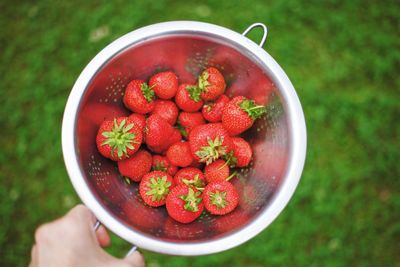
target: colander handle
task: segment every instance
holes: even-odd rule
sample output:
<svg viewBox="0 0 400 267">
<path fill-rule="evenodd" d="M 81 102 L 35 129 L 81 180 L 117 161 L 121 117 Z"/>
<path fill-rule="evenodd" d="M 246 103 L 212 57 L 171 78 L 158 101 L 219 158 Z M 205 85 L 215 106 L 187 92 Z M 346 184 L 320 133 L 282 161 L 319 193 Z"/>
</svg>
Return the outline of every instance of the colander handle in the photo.
<svg viewBox="0 0 400 267">
<path fill-rule="evenodd" d="M 125 257 L 129 256 L 130 255 L 137 250 L 137 246 L 133 245 L 131 249 L 126 253 Z M 96 230 L 97 232 L 98 228 L 102 225 L 101 224 L 99 220 L 96 220 L 96 222 L 93 227 L 95 232 Z"/>
<path fill-rule="evenodd" d="M 268 31 L 266 26 L 262 23 L 255 23 L 251 25 L 241 34 L 244 36 L 245 36 L 253 29 L 257 27 L 261 27 L 263 30 L 263 36 L 259 44 L 260 47 L 263 47 L 265 43 L 267 36 Z"/>
</svg>

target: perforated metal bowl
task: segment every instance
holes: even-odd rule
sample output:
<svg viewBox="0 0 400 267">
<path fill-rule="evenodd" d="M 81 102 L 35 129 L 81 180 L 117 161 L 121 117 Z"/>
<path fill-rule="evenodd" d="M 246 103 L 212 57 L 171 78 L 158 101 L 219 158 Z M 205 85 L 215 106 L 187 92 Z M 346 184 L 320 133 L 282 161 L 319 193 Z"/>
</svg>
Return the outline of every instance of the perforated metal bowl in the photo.
<svg viewBox="0 0 400 267">
<path fill-rule="evenodd" d="M 177 21 L 156 24 L 138 29 L 123 36 L 106 47 L 86 66 L 73 87 L 65 109 L 62 131 L 62 144 L 64 159 L 72 184 L 82 200 L 105 226 L 122 238 L 145 249 L 163 253 L 181 255 L 197 255 L 213 253 L 231 248 L 249 240 L 269 225 L 283 209 L 291 197 L 300 179 L 306 153 L 306 128 L 301 106 L 292 84 L 284 72 L 271 56 L 262 49 L 267 30 L 263 24 L 254 24 L 242 35 L 222 27 L 205 23 L 186 21 Z M 224 216 L 214 216 L 204 213 L 197 221 L 186 225 L 176 222 L 168 217 L 165 208 L 151 208 L 144 205 L 138 196 L 138 184 L 128 184 L 118 173 L 115 163 L 102 157 L 96 149 L 95 136 L 101 121 L 130 113 L 121 103 L 125 87 L 131 79 L 148 79 L 155 71 L 170 70 L 176 72 L 181 83 L 194 82 L 198 74 L 207 66 L 216 66 L 223 74 L 227 82 L 227 93 L 233 96 L 242 95 L 255 99 L 257 103 L 267 105 L 268 112 L 266 116 L 255 123 L 254 127 L 245 134 L 245 138 L 251 142 L 254 152 L 254 158 L 250 168 L 242 169 L 233 182 L 240 193 L 240 205 L 231 213 Z M 260 46 L 243 36 L 255 26 L 260 26 L 266 31 Z"/>
</svg>

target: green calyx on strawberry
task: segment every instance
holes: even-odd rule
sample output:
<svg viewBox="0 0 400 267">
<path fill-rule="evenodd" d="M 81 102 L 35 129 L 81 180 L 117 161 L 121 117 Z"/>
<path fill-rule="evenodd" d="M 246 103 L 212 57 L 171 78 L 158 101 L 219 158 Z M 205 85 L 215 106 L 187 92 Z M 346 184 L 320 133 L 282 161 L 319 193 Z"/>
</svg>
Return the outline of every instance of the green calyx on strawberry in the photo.
<svg viewBox="0 0 400 267">
<path fill-rule="evenodd" d="M 254 100 L 245 99 L 238 104 L 240 108 L 246 112 L 253 121 L 260 117 L 266 113 L 266 107 L 262 105 L 256 105 L 254 101 Z"/>
<path fill-rule="evenodd" d="M 235 151 L 231 150 L 222 157 L 226 162 L 229 166 L 233 168 L 234 167 L 237 165 L 237 159 L 234 154 L 234 152 Z"/>
<path fill-rule="evenodd" d="M 239 200 L 239 196 L 237 191 L 235 187 L 229 182 L 225 181 L 220 181 L 218 182 L 213 182 L 208 184 L 205 188 L 203 195 L 203 200 L 205 208 L 212 214 L 217 215 L 223 215 L 229 213 L 235 209 L 238 204 Z"/>
<path fill-rule="evenodd" d="M 155 171 L 160 171 L 167 172 L 167 166 L 165 166 L 164 162 L 157 162 L 155 163 L 157 164 L 153 165 L 152 170 Z"/>
<path fill-rule="evenodd" d="M 224 137 L 219 138 L 221 137 L 216 136 L 214 140 L 208 137 L 207 140 L 208 146 L 202 146 L 200 150 L 195 153 L 200 159 L 199 161 L 207 164 L 207 165 L 211 163 L 219 158 L 223 156 L 227 153 L 227 148 L 224 144 Z"/>
<path fill-rule="evenodd" d="M 151 181 L 147 183 L 147 186 L 150 190 L 145 193 L 146 195 L 151 196 L 153 202 L 154 201 L 160 201 L 166 199 L 167 194 L 168 195 L 171 184 L 167 179 L 167 176 L 165 176 L 159 177 L 159 176 L 155 178 L 154 177 L 149 180 Z"/>
<path fill-rule="evenodd" d="M 201 192 L 197 191 L 195 193 L 193 189 L 189 187 L 188 189 L 188 193 L 185 195 L 184 195 L 178 197 L 183 200 L 185 202 L 184 207 L 184 209 L 190 211 L 195 212 L 199 211 L 199 206 L 197 206 L 201 203 L 202 199 L 198 197 L 201 195 Z"/>
<path fill-rule="evenodd" d="M 226 198 L 227 192 L 223 191 L 221 192 L 217 190 L 214 192 L 209 192 L 210 202 L 218 208 L 222 209 L 226 207 L 229 203 Z"/>
<path fill-rule="evenodd" d="M 198 102 L 202 100 L 200 96 L 202 92 L 202 89 L 198 86 L 187 86 L 186 89 L 190 96 L 190 98 L 196 102 Z"/>
<path fill-rule="evenodd" d="M 182 126 L 180 122 L 179 123 L 179 119 L 175 126 L 176 130 L 177 128 L 179 132 L 180 132 L 183 137 L 187 138 L 188 134 L 184 126 Z"/>
<path fill-rule="evenodd" d="M 125 155 L 127 155 L 127 149 L 133 149 L 135 148 L 131 145 L 139 143 L 135 140 L 136 134 L 129 131 L 134 127 L 133 123 L 126 125 L 126 119 L 122 120 L 120 124 L 114 118 L 114 123 L 111 131 L 107 131 L 100 133 L 106 138 L 101 144 L 102 146 L 107 145 L 111 147 L 111 154 L 113 154 L 116 149 L 118 158 L 122 158 Z"/>
<path fill-rule="evenodd" d="M 205 184 L 203 180 L 201 179 L 200 178 L 199 174 L 196 174 L 193 179 L 190 179 L 182 178 L 182 181 L 185 185 L 190 186 L 196 187 L 199 190 L 205 186 Z"/>
<path fill-rule="evenodd" d="M 201 91 L 205 91 L 206 89 L 210 84 L 208 80 L 209 76 L 209 73 L 206 71 L 204 71 L 198 78 L 198 87 Z"/>
<path fill-rule="evenodd" d="M 145 99 L 148 101 L 146 102 L 150 102 L 155 99 L 155 94 L 153 90 L 152 89 L 153 86 L 149 87 L 146 83 L 142 83 L 141 86 L 141 90 Z"/>
</svg>

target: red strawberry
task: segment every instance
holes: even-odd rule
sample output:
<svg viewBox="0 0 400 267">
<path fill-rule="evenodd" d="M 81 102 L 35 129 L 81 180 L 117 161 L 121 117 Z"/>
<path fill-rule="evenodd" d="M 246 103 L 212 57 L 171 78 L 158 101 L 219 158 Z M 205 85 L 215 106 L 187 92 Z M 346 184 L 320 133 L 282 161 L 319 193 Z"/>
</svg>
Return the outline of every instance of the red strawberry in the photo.
<svg viewBox="0 0 400 267">
<path fill-rule="evenodd" d="M 210 164 L 205 167 L 204 172 L 206 179 L 208 183 L 220 181 L 225 181 L 229 176 L 229 167 L 227 163 L 223 160 L 216 160 Z"/>
<path fill-rule="evenodd" d="M 150 153 L 143 149 L 138 150 L 133 156 L 127 159 L 120 161 L 118 161 L 118 169 L 121 174 L 122 175 L 128 177 L 132 180 L 136 182 L 139 182 L 143 176 L 149 172 L 151 168 L 152 164 L 152 157 Z"/>
<path fill-rule="evenodd" d="M 153 155 L 152 171 L 163 171 L 168 173 L 169 175 L 174 176 L 178 170 L 178 167 L 171 164 L 167 158 L 166 156 L 157 155 Z"/>
<path fill-rule="evenodd" d="M 201 194 L 197 189 L 184 185 L 180 185 L 173 188 L 168 195 L 167 199 L 166 204 L 167 211 L 170 217 L 179 222 L 184 223 L 189 223 L 193 221 L 200 216 L 204 208 L 202 201 Z"/>
<path fill-rule="evenodd" d="M 145 116 L 141 114 L 140 114 L 135 113 L 131 114 L 128 118 L 138 125 L 143 131 L 144 134 L 144 129 L 146 124 L 146 120 Z"/>
<path fill-rule="evenodd" d="M 193 160 L 192 154 L 191 153 L 190 146 L 188 142 L 180 142 L 180 141 L 173 144 L 168 148 L 166 155 L 171 164 L 181 167 L 186 167 L 192 164 Z"/>
<path fill-rule="evenodd" d="M 198 188 L 204 188 L 205 184 L 206 184 L 205 177 L 201 170 L 197 168 L 189 167 L 182 169 L 178 171 L 174 177 L 174 180 L 176 185 L 181 185 L 192 186 Z"/>
<path fill-rule="evenodd" d="M 173 129 L 171 135 L 167 141 L 161 145 L 157 146 L 148 146 L 150 150 L 156 153 L 163 154 L 165 154 L 167 149 L 173 144 L 182 140 L 182 136 L 179 130 L 174 128 Z"/>
<path fill-rule="evenodd" d="M 182 126 L 182 127 L 181 131 L 183 136 L 187 137 L 191 130 L 196 126 L 201 125 L 206 123 L 201 113 L 199 112 L 190 113 L 188 112 L 181 112 L 178 117 L 178 121 L 180 126 Z"/>
<path fill-rule="evenodd" d="M 154 92 L 144 81 L 140 80 L 133 80 L 128 84 L 123 97 L 123 101 L 126 107 L 135 113 L 144 114 L 148 113 L 152 111 L 154 107 Z"/>
<path fill-rule="evenodd" d="M 229 98 L 225 95 L 221 95 L 214 103 L 209 103 L 204 105 L 202 109 L 202 114 L 205 119 L 210 122 L 220 122 L 221 120 L 224 106 L 229 102 Z"/>
<path fill-rule="evenodd" d="M 205 188 L 203 194 L 203 200 L 205 208 L 212 214 L 217 215 L 223 215 L 228 213 L 234 210 L 238 204 L 239 200 L 238 192 L 235 188 L 231 183 L 226 181 L 218 182 L 209 183 Z"/>
<path fill-rule="evenodd" d="M 201 97 L 204 101 L 208 101 L 215 100 L 224 93 L 226 85 L 225 82 L 223 75 L 217 69 L 213 67 L 208 68 L 202 72 L 198 79 L 198 86 L 201 91 Z"/>
<path fill-rule="evenodd" d="M 146 144 L 149 146 L 154 147 L 161 147 L 165 146 L 170 143 L 170 138 L 173 133 L 174 129 L 169 123 L 158 115 L 157 114 L 153 114 L 146 120 L 145 139 Z"/>
<path fill-rule="evenodd" d="M 229 165 L 232 165 L 238 167 L 244 167 L 248 166 L 252 158 L 252 150 L 250 145 L 247 141 L 242 138 L 238 137 L 232 137 L 233 149 L 227 157 L 226 157 L 229 162 Z"/>
<path fill-rule="evenodd" d="M 168 72 L 164 72 L 158 73 L 151 77 L 149 81 L 149 86 L 152 87 L 155 93 L 159 98 L 164 99 L 170 99 L 174 97 L 178 89 L 178 78 L 175 73 L 174 73 L 170 71 L 166 71 Z"/>
<path fill-rule="evenodd" d="M 191 149 L 192 154 L 195 159 L 201 162 L 208 164 L 227 154 L 232 148 L 232 143 L 231 138 L 223 127 L 221 123 L 211 123 L 197 126 L 190 132 L 189 137 L 189 141 Z"/>
<path fill-rule="evenodd" d="M 178 89 L 177 93 L 175 97 L 175 102 L 180 109 L 187 112 L 195 112 L 199 110 L 203 106 L 203 102 L 200 97 L 200 90 L 195 85 L 185 84 L 181 84 Z"/>
<path fill-rule="evenodd" d="M 262 116 L 266 111 L 265 106 L 260 105 L 256 105 L 254 101 L 246 98 L 242 96 L 238 96 L 233 98 L 230 102 L 225 105 L 222 117 L 222 123 L 224 127 L 228 132 L 232 136 L 238 135 L 251 127 L 256 119 Z"/>
<path fill-rule="evenodd" d="M 164 172 L 160 171 L 153 171 L 144 175 L 140 183 L 139 188 L 140 194 L 144 202 L 150 206 L 155 207 L 161 206 L 165 204 L 167 196 L 172 188 L 175 186 L 174 181 L 172 177 L 168 174 Z"/>
<path fill-rule="evenodd" d="M 142 142 L 143 137 L 142 132 L 139 126 L 132 121 L 127 117 L 120 117 L 113 120 L 109 120 L 105 121 L 101 124 L 96 137 L 96 143 L 98 150 L 103 156 L 115 161 L 122 160 L 128 158 L 134 154 L 139 148 Z"/>
<path fill-rule="evenodd" d="M 155 105 L 152 114 L 156 114 L 163 118 L 164 119 L 169 123 L 172 125 L 174 125 L 178 116 L 178 109 L 176 105 L 173 101 L 165 100 L 156 100 L 154 101 Z"/>
</svg>

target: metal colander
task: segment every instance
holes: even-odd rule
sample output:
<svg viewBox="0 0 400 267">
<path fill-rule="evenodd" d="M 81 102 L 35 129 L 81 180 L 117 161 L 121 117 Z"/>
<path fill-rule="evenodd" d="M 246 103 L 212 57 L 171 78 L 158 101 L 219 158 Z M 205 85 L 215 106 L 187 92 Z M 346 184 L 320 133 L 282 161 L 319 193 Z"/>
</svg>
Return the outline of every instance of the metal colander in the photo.
<svg viewBox="0 0 400 267">
<path fill-rule="evenodd" d="M 280 66 L 261 48 L 266 38 L 266 27 L 259 23 L 250 26 L 243 35 L 222 27 L 198 22 L 178 21 L 156 24 L 133 31 L 113 42 L 99 53 L 85 68 L 73 87 L 65 109 L 62 133 L 63 154 L 69 175 L 74 187 L 82 200 L 105 226 L 124 239 L 145 249 L 168 254 L 187 255 L 207 254 L 224 250 L 240 244 L 251 238 L 268 226 L 280 213 L 291 197 L 299 181 L 305 158 L 306 134 L 304 118 L 300 103 L 292 85 Z M 153 208 L 145 205 L 138 194 L 138 183 L 128 182 L 119 174 L 115 163 L 102 157 L 97 151 L 95 137 L 99 126 L 103 120 L 130 114 L 123 104 L 122 99 L 126 85 L 133 79 L 147 80 L 154 73 L 164 70 L 172 70 L 178 75 L 180 83 L 194 83 L 198 74 L 208 66 L 215 66 L 221 71 L 227 81 L 227 94 L 231 96 L 243 95 L 267 106 L 268 111 L 265 117 L 256 121 L 255 125 L 243 136 L 252 144 L 254 157 L 250 167 L 238 170 L 239 174 L 232 181 L 240 193 L 240 204 L 231 214 L 216 217 L 205 212 L 192 224 L 181 224 L 168 217 L 165 207 Z M 255 26 L 261 26 L 265 31 L 260 46 L 243 36 Z"/>
</svg>

